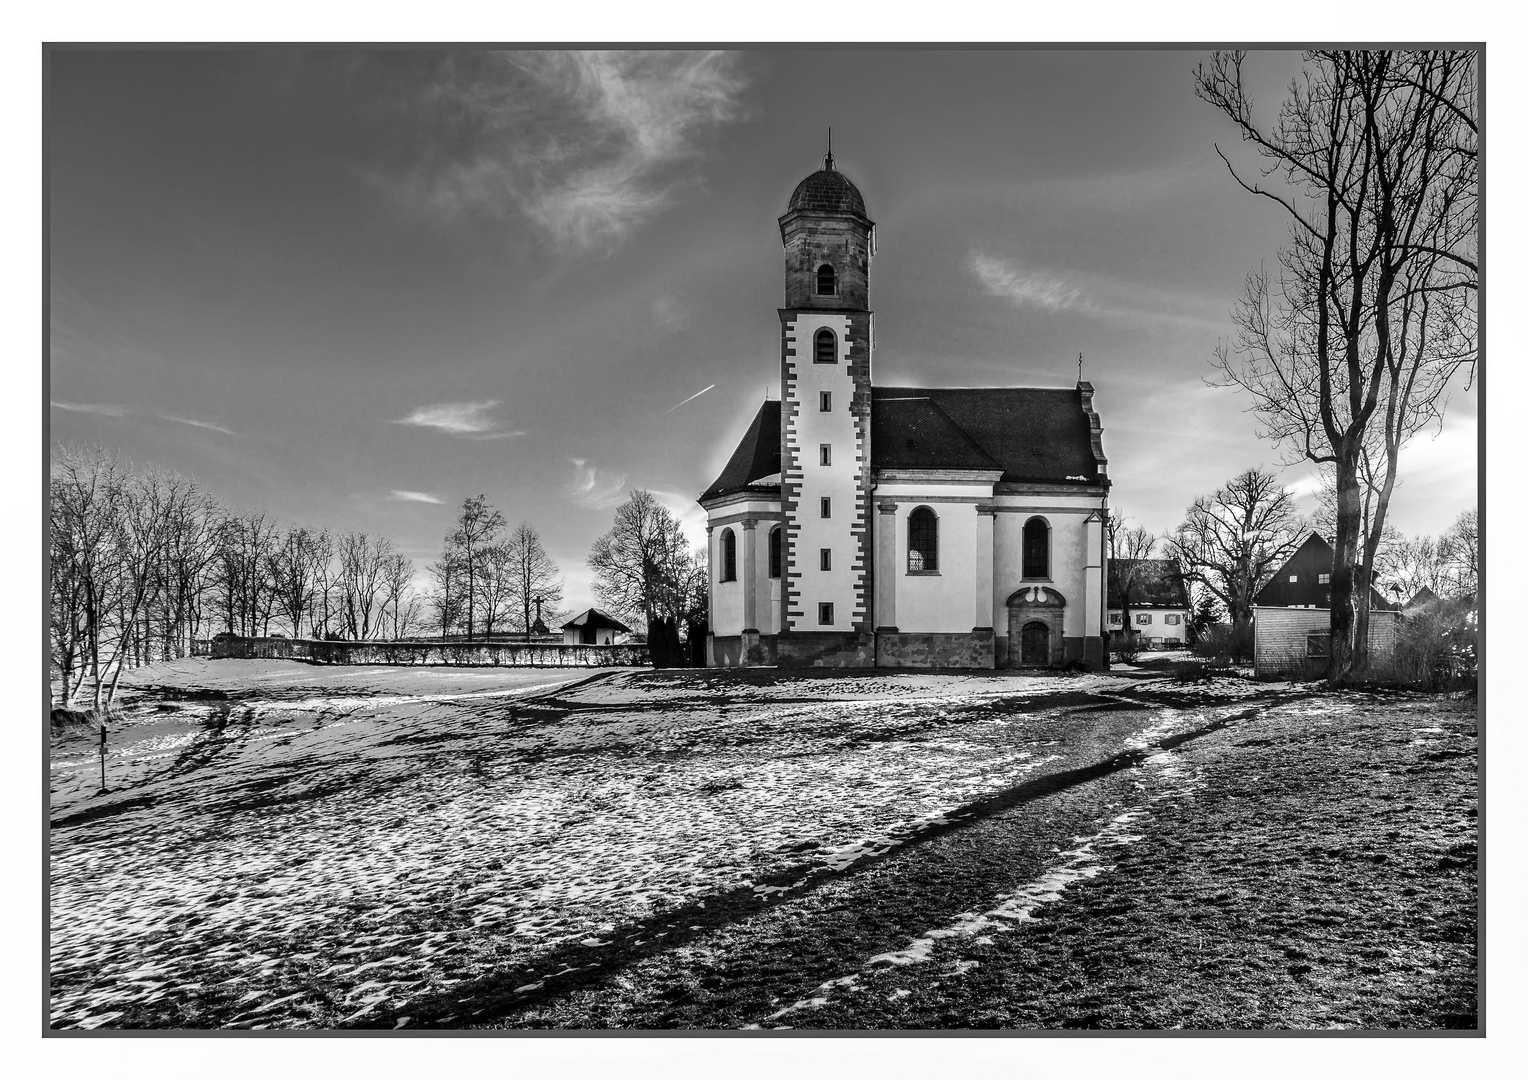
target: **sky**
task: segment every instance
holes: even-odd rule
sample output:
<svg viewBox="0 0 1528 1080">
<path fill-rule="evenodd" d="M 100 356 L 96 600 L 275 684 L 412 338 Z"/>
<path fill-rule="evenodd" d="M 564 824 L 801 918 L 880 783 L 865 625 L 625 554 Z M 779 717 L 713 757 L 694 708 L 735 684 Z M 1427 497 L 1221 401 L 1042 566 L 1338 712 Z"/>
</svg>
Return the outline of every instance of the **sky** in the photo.
<svg viewBox="0 0 1528 1080">
<path fill-rule="evenodd" d="M 585 556 L 632 489 L 648 488 L 703 538 L 697 494 L 713 480 L 767 393 L 777 394 L 783 259 L 776 222 L 797 182 L 820 166 L 829 125 L 838 167 L 859 186 L 878 232 L 870 286 L 877 327 L 872 377 L 881 385 L 1073 385 L 1079 352 L 1102 420 L 1115 511 L 1159 533 L 1176 526 L 1190 502 L 1251 465 L 1280 466 L 1285 452 L 1259 439 L 1247 397 L 1205 381 L 1247 273 L 1273 261 L 1286 229 L 1281 210 L 1239 189 L 1214 149 L 1249 163 L 1230 124 L 1192 94 L 1192 51 L 794 50 L 623 54 L 384 51 L 52 51 L 48 75 L 49 439 L 98 444 L 195 477 L 239 511 L 266 511 L 288 523 L 385 534 L 414 560 L 421 585 L 465 497 L 482 492 L 510 521 L 534 524 L 565 574 L 565 609 L 594 603 Z M 1476 392 L 1457 386 L 1442 425 L 1405 450 L 1391 517 L 1405 534 L 1436 534 L 1476 501 Z M 1255 99 L 1269 116 L 1299 64 L 1295 54 L 1261 53 L 1249 60 Z M 1292 465 L 1282 477 L 1312 511 L 1310 466 Z"/>
</svg>

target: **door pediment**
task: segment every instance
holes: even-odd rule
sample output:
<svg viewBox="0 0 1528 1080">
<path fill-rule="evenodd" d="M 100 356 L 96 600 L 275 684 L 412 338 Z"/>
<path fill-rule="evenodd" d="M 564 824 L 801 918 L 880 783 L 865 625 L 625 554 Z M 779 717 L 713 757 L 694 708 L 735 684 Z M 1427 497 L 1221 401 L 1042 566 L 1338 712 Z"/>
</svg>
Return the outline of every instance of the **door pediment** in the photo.
<svg viewBox="0 0 1528 1080">
<path fill-rule="evenodd" d="M 1067 604 L 1064 596 L 1057 590 L 1051 587 L 1042 585 L 1023 586 L 1007 598 L 1007 607 L 1020 609 L 1034 607 L 1044 607 L 1048 608 L 1063 607 Z"/>
</svg>

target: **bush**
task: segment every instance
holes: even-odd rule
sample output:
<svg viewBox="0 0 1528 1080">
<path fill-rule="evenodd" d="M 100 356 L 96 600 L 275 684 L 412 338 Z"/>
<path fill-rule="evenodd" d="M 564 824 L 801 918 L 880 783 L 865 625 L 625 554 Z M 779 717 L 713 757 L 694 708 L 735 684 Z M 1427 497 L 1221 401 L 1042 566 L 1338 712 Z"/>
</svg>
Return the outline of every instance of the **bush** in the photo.
<svg viewBox="0 0 1528 1080">
<path fill-rule="evenodd" d="M 1138 657 L 1141 647 L 1141 637 L 1135 630 L 1127 628 L 1115 635 L 1113 642 L 1113 652 L 1121 663 L 1134 664 Z"/>
<path fill-rule="evenodd" d="M 1200 634 L 1192 650 L 1195 655 L 1207 661 L 1211 666 L 1228 667 L 1237 664 L 1249 663 L 1253 660 L 1254 640 L 1253 626 L 1249 623 L 1236 626 L 1225 623 L 1218 623 L 1209 627 Z"/>
<path fill-rule="evenodd" d="M 1466 689 L 1475 686 L 1477 671 L 1476 638 L 1476 613 L 1471 603 L 1461 600 L 1435 602 L 1403 619 L 1395 643 L 1395 677 L 1400 685 L 1427 692 L 1442 692 Z"/>
</svg>

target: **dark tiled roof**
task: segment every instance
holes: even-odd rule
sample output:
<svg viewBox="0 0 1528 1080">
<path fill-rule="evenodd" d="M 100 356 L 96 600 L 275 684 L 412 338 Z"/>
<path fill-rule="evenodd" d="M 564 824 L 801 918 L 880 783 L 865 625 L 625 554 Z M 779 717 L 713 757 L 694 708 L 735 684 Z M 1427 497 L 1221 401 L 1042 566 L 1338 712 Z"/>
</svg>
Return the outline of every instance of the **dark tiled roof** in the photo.
<svg viewBox="0 0 1528 1080">
<path fill-rule="evenodd" d="M 873 391 L 872 416 L 872 454 L 876 468 L 941 468 L 994 470 L 1003 468 L 986 454 L 928 397 L 880 397 Z"/>
<path fill-rule="evenodd" d="M 780 403 L 776 401 L 764 401 L 730 459 L 714 483 L 700 495 L 701 501 L 743 489 L 752 482 L 780 472 Z"/>
<path fill-rule="evenodd" d="M 874 407 L 899 398 L 928 398 L 989 460 L 1004 471 L 1004 482 L 1097 482 L 1099 478 L 1089 419 L 1082 406 L 1081 393 L 1075 389 L 993 388 L 935 389 L 877 387 L 872 390 Z M 889 429 L 876 422 L 872 429 L 872 465 L 877 468 L 898 467 L 892 458 L 882 458 L 904 444 L 908 436 L 899 429 L 898 410 L 888 413 Z M 931 467 L 967 467 L 940 463 Z"/>
<path fill-rule="evenodd" d="M 1111 608 L 1123 608 L 1120 582 L 1130 568 L 1145 564 L 1149 569 L 1139 574 L 1131 585 L 1130 606 L 1147 606 L 1188 608 L 1189 602 L 1179 563 L 1177 559 L 1151 559 L 1145 560 L 1111 559 L 1109 563 L 1108 597 L 1107 606 Z"/>
<path fill-rule="evenodd" d="M 798 210 L 840 213 L 846 212 L 866 216 L 865 203 L 857 187 L 843 174 L 835 170 L 823 169 L 808 176 L 798 184 L 789 201 L 788 212 Z"/>
<path fill-rule="evenodd" d="M 1331 574 L 1336 552 L 1323 537 L 1313 532 L 1254 597 L 1254 606 L 1284 607 L 1294 606 L 1326 609 L 1330 607 L 1330 583 L 1320 583 L 1318 574 Z M 1370 587 L 1370 610 L 1397 610 L 1398 606 Z M 1292 574 L 1297 581 L 1288 581 Z"/>
<path fill-rule="evenodd" d="M 622 632 L 629 632 L 630 628 L 624 624 L 596 608 L 589 608 L 575 616 L 559 628 L 564 630 L 588 626 L 594 629 L 610 629 Z"/>
</svg>

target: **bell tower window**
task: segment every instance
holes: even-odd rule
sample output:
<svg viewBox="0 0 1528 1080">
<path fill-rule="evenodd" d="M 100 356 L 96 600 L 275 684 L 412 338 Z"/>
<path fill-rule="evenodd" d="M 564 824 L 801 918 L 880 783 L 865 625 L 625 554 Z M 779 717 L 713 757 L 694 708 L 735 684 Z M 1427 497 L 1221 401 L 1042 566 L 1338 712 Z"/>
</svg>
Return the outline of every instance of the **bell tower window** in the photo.
<svg viewBox="0 0 1528 1080">
<path fill-rule="evenodd" d="M 817 269 L 816 284 L 816 295 L 821 296 L 836 296 L 836 275 L 832 265 L 824 264 Z"/>
<path fill-rule="evenodd" d="M 818 331 L 814 339 L 814 363 L 837 363 L 837 345 L 835 336 L 832 331 L 825 328 Z"/>
</svg>

